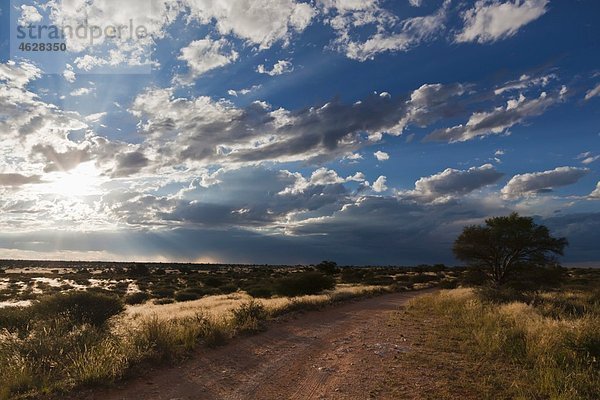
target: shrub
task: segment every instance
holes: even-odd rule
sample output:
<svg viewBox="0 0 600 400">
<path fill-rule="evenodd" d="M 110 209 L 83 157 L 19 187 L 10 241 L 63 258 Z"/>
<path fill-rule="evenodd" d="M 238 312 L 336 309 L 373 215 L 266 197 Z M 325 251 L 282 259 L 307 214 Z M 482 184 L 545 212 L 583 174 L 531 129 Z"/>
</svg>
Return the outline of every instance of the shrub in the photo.
<svg viewBox="0 0 600 400">
<path fill-rule="evenodd" d="M 358 270 L 360 269 L 347 268 L 343 268 L 341 274 L 341 278 L 342 282 L 347 283 L 359 283 L 363 281 L 365 274 L 366 271 Z"/>
<path fill-rule="evenodd" d="M 274 293 L 274 289 L 272 286 L 268 286 L 266 284 L 262 285 L 258 285 L 247 287 L 245 291 L 251 296 L 257 298 L 270 298 L 272 297 Z"/>
<path fill-rule="evenodd" d="M 203 283 L 207 286 L 213 287 L 217 287 L 221 286 L 225 284 L 224 280 L 218 277 L 214 276 L 209 276 L 203 279 Z"/>
<path fill-rule="evenodd" d="M 156 287 L 152 289 L 152 294 L 154 297 L 161 298 L 169 298 L 173 297 L 175 293 L 175 289 L 171 287 Z"/>
<path fill-rule="evenodd" d="M 185 289 L 175 293 L 174 298 L 176 301 L 180 302 L 191 301 L 199 299 L 201 295 L 193 291 L 185 290 Z"/>
<path fill-rule="evenodd" d="M 134 277 L 145 276 L 150 275 L 150 269 L 144 264 L 131 264 L 127 269 L 127 274 L 130 276 Z"/>
<path fill-rule="evenodd" d="M 437 276 L 431 275 L 422 274 L 418 274 L 418 275 L 411 276 L 410 281 L 410 282 L 415 283 L 426 283 L 430 282 L 435 281 L 439 278 Z"/>
<path fill-rule="evenodd" d="M 122 303 L 117 296 L 93 292 L 78 291 L 49 296 L 42 298 L 39 303 L 32 305 L 32 312 L 39 318 L 54 318 L 58 316 L 64 316 L 78 324 L 83 324 L 87 323 L 96 326 L 101 326 L 105 324 L 109 318 L 122 312 L 124 308 Z"/>
<path fill-rule="evenodd" d="M 316 270 L 324 274 L 331 275 L 335 274 L 340 271 L 339 270 L 336 263 L 332 261 L 323 261 L 317 265 L 315 266 Z"/>
<path fill-rule="evenodd" d="M 236 330 L 242 333 L 249 333 L 264 330 L 266 321 L 268 314 L 264 306 L 259 302 L 253 300 L 242 304 L 238 307 L 232 310 L 234 326 Z"/>
<path fill-rule="evenodd" d="M 154 304 L 158 305 L 162 305 L 171 304 L 175 302 L 174 299 L 170 298 L 163 298 L 159 299 L 155 299 L 154 301 Z"/>
<path fill-rule="evenodd" d="M 238 286 L 236 284 L 232 283 L 228 283 L 223 285 L 218 288 L 221 293 L 226 294 L 232 293 L 237 291 L 238 290 Z"/>
<path fill-rule="evenodd" d="M 440 281 L 439 286 L 440 288 L 445 289 L 454 289 L 458 287 L 458 281 L 455 279 L 444 279 Z"/>
<path fill-rule="evenodd" d="M 125 297 L 124 302 L 129 305 L 132 305 L 144 303 L 146 301 L 150 298 L 149 294 L 145 292 L 137 292 L 129 294 Z"/>
<path fill-rule="evenodd" d="M 335 288 L 335 281 L 333 277 L 314 271 L 308 271 L 310 272 L 294 273 L 280 279 L 276 282 L 276 293 L 285 296 L 296 296 L 319 293 L 325 290 L 329 290 Z"/>
</svg>

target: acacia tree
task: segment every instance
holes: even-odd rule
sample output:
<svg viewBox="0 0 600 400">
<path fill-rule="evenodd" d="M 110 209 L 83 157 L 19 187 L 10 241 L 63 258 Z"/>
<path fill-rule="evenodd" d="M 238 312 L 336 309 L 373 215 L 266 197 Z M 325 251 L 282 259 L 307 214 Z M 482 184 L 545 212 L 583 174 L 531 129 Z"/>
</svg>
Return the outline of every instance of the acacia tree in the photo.
<svg viewBox="0 0 600 400">
<path fill-rule="evenodd" d="M 555 238 L 551 236 L 547 227 L 534 223 L 533 218 L 519 216 L 516 212 L 508 216 L 490 218 L 485 221 L 485 226 L 467 226 L 456 240 L 453 247 L 453 251 L 457 259 L 486 270 L 494 283 L 502 284 L 511 273 L 518 268 L 537 266 L 547 266 L 555 263 L 557 255 L 563 255 L 563 250 L 568 243 L 566 238 Z"/>
</svg>

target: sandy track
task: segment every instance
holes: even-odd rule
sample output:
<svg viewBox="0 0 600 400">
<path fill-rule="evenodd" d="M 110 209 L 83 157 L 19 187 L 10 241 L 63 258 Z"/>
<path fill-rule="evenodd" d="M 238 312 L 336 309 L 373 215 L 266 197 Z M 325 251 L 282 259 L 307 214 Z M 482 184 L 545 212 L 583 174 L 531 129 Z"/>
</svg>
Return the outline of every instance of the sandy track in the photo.
<svg viewBox="0 0 600 400">
<path fill-rule="evenodd" d="M 410 349 L 404 334 L 390 323 L 390 316 L 409 299 L 424 292 L 410 293 L 396 293 L 344 304 L 319 311 L 306 313 L 271 325 L 267 331 L 254 336 L 236 338 L 225 346 L 212 350 L 201 347 L 192 358 L 177 366 L 160 368 L 149 372 L 144 377 L 127 382 L 121 387 L 82 394 L 80 398 L 103 400 L 140 399 L 172 400 L 195 399 L 347 399 L 393 398 L 385 393 L 386 383 L 394 374 L 390 366 L 397 365 L 398 357 Z"/>
</svg>

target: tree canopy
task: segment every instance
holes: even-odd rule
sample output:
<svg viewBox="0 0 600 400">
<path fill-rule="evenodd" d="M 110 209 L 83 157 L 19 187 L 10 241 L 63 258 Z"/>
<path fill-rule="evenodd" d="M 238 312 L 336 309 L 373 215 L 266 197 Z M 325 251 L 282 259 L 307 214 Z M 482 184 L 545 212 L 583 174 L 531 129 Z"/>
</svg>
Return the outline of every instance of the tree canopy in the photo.
<svg viewBox="0 0 600 400">
<path fill-rule="evenodd" d="M 546 266 L 556 264 L 556 255 L 563 255 L 564 248 L 569 244 L 566 238 L 555 238 L 551 236 L 548 227 L 534 223 L 533 218 L 519 216 L 516 212 L 508 216 L 490 218 L 485 221 L 485 226 L 467 226 L 456 240 L 453 247 L 453 251 L 457 259 L 486 270 L 495 283 L 503 283 L 512 272 L 519 268 L 531 266 Z"/>
</svg>

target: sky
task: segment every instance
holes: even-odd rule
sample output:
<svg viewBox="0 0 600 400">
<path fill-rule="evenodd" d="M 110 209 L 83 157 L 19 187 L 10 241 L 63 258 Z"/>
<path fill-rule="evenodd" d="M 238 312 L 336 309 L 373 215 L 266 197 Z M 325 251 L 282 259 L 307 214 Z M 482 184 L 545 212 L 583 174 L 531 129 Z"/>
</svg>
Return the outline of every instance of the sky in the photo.
<svg viewBox="0 0 600 400">
<path fill-rule="evenodd" d="M 570 243 L 562 260 L 565 265 L 600 266 L 600 3 L 595 0 L 313 0 L 58 0 L 48 1 L 1 0 L 0 11 L 0 258 L 298 264 L 331 259 L 343 264 L 377 265 L 454 264 L 451 245 L 464 226 L 483 223 L 486 218 L 517 212 L 549 227 L 553 235 L 567 237 Z M 61 36 L 51 36 L 51 27 L 61 27 Z"/>
</svg>

